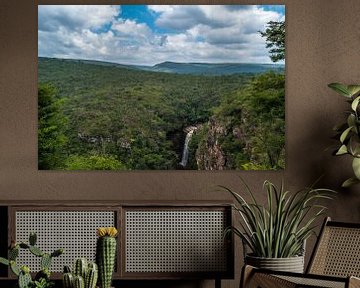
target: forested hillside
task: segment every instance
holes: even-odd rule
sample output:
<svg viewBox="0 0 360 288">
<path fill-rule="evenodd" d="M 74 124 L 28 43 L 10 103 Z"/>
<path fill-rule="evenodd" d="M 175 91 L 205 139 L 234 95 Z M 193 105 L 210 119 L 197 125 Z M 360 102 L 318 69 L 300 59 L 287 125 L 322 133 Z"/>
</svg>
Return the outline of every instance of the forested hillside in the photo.
<svg viewBox="0 0 360 288">
<path fill-rule="evenodd" d="M 39 58 L 39 169 L 94 170 L 181 169 L 275 169 L 284 168 L 284 75 L 271 72 L 256 75 L 247 73 L 217 76 L 208 76 L 141 71 L 115 65 L 101 65 L 89 62 L 48 58 Z M 189 145 L 188 161 L 185 166 L 179 165 L 182 160 L 185 137 L 190 127 L 195 127 Z"/>
</svg>

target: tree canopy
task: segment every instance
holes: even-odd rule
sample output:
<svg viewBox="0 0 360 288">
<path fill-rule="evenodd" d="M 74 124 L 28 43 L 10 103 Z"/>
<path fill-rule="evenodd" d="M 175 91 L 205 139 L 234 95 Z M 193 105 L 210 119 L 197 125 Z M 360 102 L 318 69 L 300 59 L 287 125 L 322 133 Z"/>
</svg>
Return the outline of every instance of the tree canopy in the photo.
<svg viewBox="0 0 360 288">
<path fill-rule="evenodd" d="M 38 88 L 38 167 L 42 170 L 63 168 L 64 154 L 64 146 L 67 141 L 64 131 L 67 124 L 67 119 L 62 113 L 63 100 L 56 99 L 56 90 L 53 86 L 45 84 L 40 84 Z"/>
<path fill-rule="evenodd" d="M 260 74 L 240 74 L 216 76 L 152 72 L 86 63 L 76 60 L 39 58 L 39 82 L 52 83 L 53 87 L 46 85 L 39 85 L 39 169 L 89 170 L 160 170 L 183 169 L 180 164 L 187 126 L 201 126 L 194 134 L 190 144 L 190 154 L 187 169 L 208 169 L 198 164 L 196 157 L 207 161 L 208 143 L 214 142 L 225 155 L 224 169 L 270 169 L 283 168 L 284 134 L 284 75 L 280 72 L 272 72 Z M 214 129 L 224 130 L 224 135 L 212 135 Z"/>
<path fill-rule="evenodd" d="M 285 21 L 270 21 L 269 23 L 268 21 L 268 26 L 264 32 L 260 31 L 261 36 L 266 38 L 266 48 L 270 48 L 269 53 L 270 53 L 270 57 L 273 62 L 277 62 L 285 59 Z"/>
</svg>

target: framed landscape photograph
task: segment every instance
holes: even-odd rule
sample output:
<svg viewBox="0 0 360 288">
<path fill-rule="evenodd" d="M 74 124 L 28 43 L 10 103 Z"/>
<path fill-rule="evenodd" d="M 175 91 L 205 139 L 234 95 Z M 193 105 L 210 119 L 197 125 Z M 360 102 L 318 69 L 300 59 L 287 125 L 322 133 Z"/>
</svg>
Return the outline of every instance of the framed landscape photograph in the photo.
<svg viewBox="0 0 360 288">
<path fill-rule="evenodd" d="M 277 170 L 285 168 L 285 5 L 38 5 L 38 169 L 43 170 Z"/>
</svg>

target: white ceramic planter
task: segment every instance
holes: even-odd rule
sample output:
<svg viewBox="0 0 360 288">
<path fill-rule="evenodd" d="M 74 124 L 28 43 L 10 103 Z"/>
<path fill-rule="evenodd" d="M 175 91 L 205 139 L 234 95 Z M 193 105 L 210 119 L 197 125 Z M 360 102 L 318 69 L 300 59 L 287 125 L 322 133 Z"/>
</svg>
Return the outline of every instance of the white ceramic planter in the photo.
<svg viewBox="0 0 360 288">
<path fill-rule="evenodd" d="M 246 255 L 245 259 L 245 263 L 252 266 L 264 269 L 266 269 L 278 271 L 282 271 L 302 273 L 304 272 L 304 256 L 298 256 L 286 258 L 269 258 L 255 257 L 250 255 Z"/>
</svg>

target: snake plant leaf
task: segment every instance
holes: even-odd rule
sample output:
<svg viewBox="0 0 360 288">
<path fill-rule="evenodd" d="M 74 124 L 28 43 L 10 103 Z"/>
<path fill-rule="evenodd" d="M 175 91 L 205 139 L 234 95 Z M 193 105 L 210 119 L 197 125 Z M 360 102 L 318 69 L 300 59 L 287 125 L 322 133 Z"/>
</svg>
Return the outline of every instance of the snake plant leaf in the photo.
<svg viewBox="0 0 360 288">
<path fill-rule="evenodd" d="M 350 178 L 343 182 L 342 186 L 343 188 L 347 188 L 355 184 L 356 184 L 360 183 L 360 180 L 355 177 L 351 177 L 353 178 Z"/>
<path fill-rule="evenodd" d="M 352 166 L 354 173 L 356 177 L 356 178 L 360 180 L 360 158 L 354 157 L 352 164 Z"/>
<path fill-rule="evenodd" d="M 360 98 L 360 96 L 356 97 L 352 102 L 351 107 L 353 111 L 357 111 L 356 110 L 359 104 Z"/>
<path fill-rule="evenodd" d="M 335 155 L 343 155 L 348 153 L 348 149 L 347 149 L 346 145 L 342 145 L 338 150 Z"/>
<path fill-rule="evenodd" d="M 353 96 L 360 92 L 360 85 L 349 85 L 348 84 L 347 89 L 349 92 L 351 96 Z"/>
<path fill-rule="evenodd" d="M 331 83 L 327 86 L 343 96 L 350 98 L 351 97 L 351 93 L 348 89 L 348 86 L 340 83 Z"/>
<path fill-rule="evenodd" d="M 240 214 L 239 229 L 235 227 L 231 227 L 231 232 L 240 237 L 245 245 L 249 246 L 254 255 L 260 257 L 270 257 L 274 258 L 289 257 L 300 255 L 304 240 L 308 238 L 313 231 L 314 227 L 313 223 L 318 216 L 324 211 L 323 206 L 316 205 L 318 200 L 327 199 L 331 199 L 330 194 L 335 191 L 324 189 L 315 189 L 311 187 L 292 193 L 285 190 L 282 183 L 280 190 L 269 181 L 265 181 L 263 187 L 267 195 L 267 201 L 266 205 L 261 205 L 251 198 L 251 202 L 247 202 L 241 195 L 225 187 L 221 187 L 228 192 L 236 199 L 235 210 Z M 248 187 L 245 187 L 245 193 L 254 195 Z M 310 210 L 316 213 L 311 218 L 309 212 Z"/>
<path fill-rule="evenodd" d="M 343 144 L 346 139 L 350 131 L 352 130 L 353 126 L 351 126 L 349 127 L 343 131 L 343 132 L 340 137 L 341 144 L 342 142 Z"/>
</svg>

